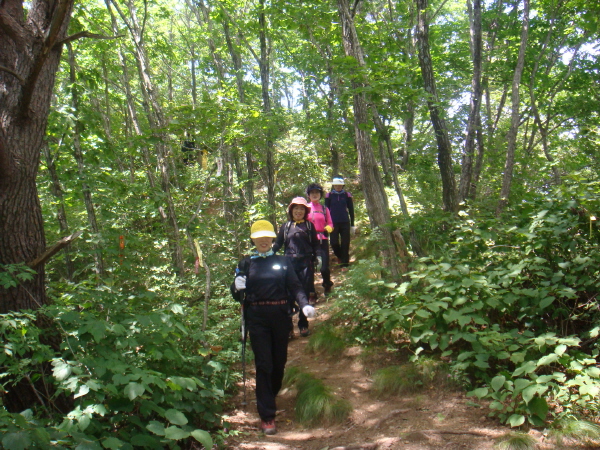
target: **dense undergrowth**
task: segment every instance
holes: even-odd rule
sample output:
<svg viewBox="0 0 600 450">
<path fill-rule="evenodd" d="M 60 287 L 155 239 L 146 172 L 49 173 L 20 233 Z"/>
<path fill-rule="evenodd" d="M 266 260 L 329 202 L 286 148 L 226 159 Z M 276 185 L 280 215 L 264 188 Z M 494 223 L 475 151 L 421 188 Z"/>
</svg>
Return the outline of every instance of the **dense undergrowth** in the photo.
<svg viewBox="0 0 600 450">
<path fill-rule="evenodd" d="M 600 269 L 599 232 L 594 218 L 600 210 L 599 187 L 597 183 L 580 182 L 569 187 L 563 186 L 542 199 L 524 202 L 500 221 L 468 210 L 452 221 L 437 226 L 446 232 L 426 237 L 435 245 L 429 257 L 417 259 L 402 283 L 385 282 L 384 270 L 375 258 L 366 258 L 355 265 L 350 274 L 353 282 L 341 295 L 340 308 L 334 318 L 355 341 L 365 345 L 384 342 L 399 352 L 408 347 L 415 362 L 424 357 L 436 356 L 449 364 L 449 374 L 468 389 L 470 395 L 488 401 L 491 415 L 512 426 L 544 426 L 549 422 L 571 417 L 597 419 L 599 414 L 600 370 L 598 363 Z M 364 249 L 372 248 L 367 239 Z"/>
</svg>

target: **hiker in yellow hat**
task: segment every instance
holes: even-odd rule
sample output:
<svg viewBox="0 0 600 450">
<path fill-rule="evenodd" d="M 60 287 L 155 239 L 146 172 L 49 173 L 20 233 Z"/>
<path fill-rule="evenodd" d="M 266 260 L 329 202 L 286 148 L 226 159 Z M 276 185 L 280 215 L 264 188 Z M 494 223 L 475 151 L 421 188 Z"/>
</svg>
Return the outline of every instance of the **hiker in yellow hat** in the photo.
<svg viewBox="0 0 600 450">
<path fill-rule="evenodd" d="M 235 279 L 231 287 L 232 296 L 242 304 L 243 328 L 249 331 L 251 345 L 255 356 L 257 409 L 261 420 L 260 428 L 266 434 L 275 434 L 276 396 L 281 388 L 287 357 L 288 338 L 291 327 L 289 316 L 291 309 L 289 294 L 307 317 L 314 317 L 316 311 L 309 304 L 303 288 L 288 258 L 274 254 L 272 247 L 273 241 L 276 236 L 273 225 L 269 221 L 259 220 L 252 225 L 250 236 L 255 246 L 253 254 L 244 258 L 237 266 Z"/>
</svg>

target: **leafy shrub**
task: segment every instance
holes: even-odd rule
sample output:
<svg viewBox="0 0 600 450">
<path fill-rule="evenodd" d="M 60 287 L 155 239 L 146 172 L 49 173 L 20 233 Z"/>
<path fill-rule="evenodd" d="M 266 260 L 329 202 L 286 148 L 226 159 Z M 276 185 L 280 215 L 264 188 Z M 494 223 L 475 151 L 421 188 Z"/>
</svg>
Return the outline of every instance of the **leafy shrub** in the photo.
<svg viewBox="0 0 600 450">
<path fill-rule="evenodd" d="M 207 448 L 212 448 L 213 439 L 207 430 L 216 430 L 221 424 L 220 413 L 228 378 L 227 368 L 218 358 L 218 347 L 212 348 L 185 323 L 186 311 L 181 305 L 173 304 L 154 310 L 150 307 L 131 308 L 126 299 L 103 294 L 101 303 L 91 303 L 83 308 L 53 306 L 38 312 L 52 318 L 64 337 L 59 354 L 39 342 L 40 331 L 34 324 L 35 316 L 32 312 L 2 315 L 0 334 L 5 345 L 0 361 L 3 371 L 4 389 L 10 389 L 21 373 L 35 373 L 44 378 L 44 382 L 56 386 L 58 395 L 72 396 L 75 408 L 64 416 L 53 410 L 53 399 L 40 397 L 45 407 L 15 415 L 0 409 L 0 430 L 4 435 L 2 446 L 9 449 L 45 447 L 48 442 L 58 448 L 176 448 L 178 441 L 193 437 Z M 42 374 L 40 364 L 52 360 L 52 376 Z"/>
<path fill-rule="evenodd" d="M 599 410 L 600 370 L 596 367 L 598 352 L 596 342 L 600 333 L 598 299 L 600 288 L 600 253 L 598 249 L 598 231 L 594 229 L 591 212 L 600 210 L 597 184 L 592 183 L 564 187 L 541 201 L 526 203 L 507 225 L 502 225 L 493 217 L 472 218 L 463 213 L 436 257 L 418 259 L 409 280 L 389 290 L 389 307 L 384 300 L 378 302 L 379 310 L 372 310 L 384 331 L 402 330 L 409 334 L 415 349 L 415 361 L 423 354 L 434 351 L 451 360 L 452 372 L 464 373 L 472 395 L 490 400 L 491 413 L 512 426 L 520 426 L 526 421 L 536 426 L 543 426 L 549 414 L 594 414 Z"/>
</svg>

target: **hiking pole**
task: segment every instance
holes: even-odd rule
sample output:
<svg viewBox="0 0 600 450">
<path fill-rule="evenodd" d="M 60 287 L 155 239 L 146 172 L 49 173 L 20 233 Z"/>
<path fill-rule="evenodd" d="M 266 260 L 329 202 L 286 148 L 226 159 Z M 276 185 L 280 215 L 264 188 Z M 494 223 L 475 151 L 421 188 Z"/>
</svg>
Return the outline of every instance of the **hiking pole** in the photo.
<svg viewBox="0 0 600 450">
<path fill-rule="evenodd" d="M 242 359 L 243 381 L 243 400 L 241 404 L 245 408 L 247 404 L 246 393 L 246 348 L 247 334 L 245 318 L 245 289 L 242 294 L 241 319 L 241 327 L 242 349 Z"/>
</svg>

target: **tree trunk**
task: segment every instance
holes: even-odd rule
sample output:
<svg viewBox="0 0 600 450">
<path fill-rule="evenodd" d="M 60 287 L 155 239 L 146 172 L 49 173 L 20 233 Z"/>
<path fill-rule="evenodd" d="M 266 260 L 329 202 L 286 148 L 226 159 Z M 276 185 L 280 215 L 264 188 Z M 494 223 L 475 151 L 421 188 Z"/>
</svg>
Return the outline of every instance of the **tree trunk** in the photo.
<svg viewBox="0 0 600 450">
<path fill-rule="evenodd" d="M 272 113 L 271 109 L 270 88 L 270 64 L 269 49 L 267 45 L 267 28 L 265 10 L 265 0 L 260 0 L 259 24 L 260 57 L 259 64 L 263 105 L 263 111 L 267 122 L 266 127 L 265 147 L 266 153 L 266 169 L 267 201 L 271 208 L 270 220 L 276 226 L 277 220 L 275 200 L 275 174 L 274 145 L 271 128 Z"/>
<path fill-rule="evenodd" d="M 466 138 L 461 167 L 462 169 L 459 187 L 459 201 L 463 201 L 469 197 L 469 193 L 472 187 L 473 173 L 473 159 L 475 151 L 475 147 L 477 131 L 477 125 L 482 97 L 481 83 L 482 61 L 482 40 L 481 17 L 481 0 L 474 0 L 472 11 L 469 15 L 471 19 L 471 47 L 473 67 L 473 71 L 471 85 L 472 90 L 471 95 L 469 117 L 468 116 Z M 471 9 L 469 0 L 469 9 Z"/>
<path fill-rule="evenodd" d="M 443 192 L 443 209 L 452 212 L 457 211 L 458 203 L 452 158 L 452 150 L 446 123 L 440 110 L 429 45 L 429 26 L 427 16 L 428 0 L 416 0 L 418 15 L 417 33 L 416 33 L 418 49 L 419 61 L 431 119 L 435 132 L 438 149 L 438 164 L 441 176 Z"/>
<path fill-rule="evenodd" d="M 384 243 L 383 251 L 385 262 L 394 278 L 400 278 L 400 264 L 398 260 L 392 231 L 389 227 L 390 218 L 387 198 L 379 170 L 376 163 L 371 143 L 371 137 L 368 131 L 372 127 L 369 119 L 371 115 L 365 92 L 366 84 L 361 75 L 352 77 L 354 124 L 355 137 L 358 153 L 358 160 L 361 178 L 364 190 L 366 207 L 369 215 L 372 227 L 378 229 L 382 234 Z M 347 0 L 338 0 L 338 8 L 342 29 L 342 39 L 346 56 L 354 58 L 361 67 L 365 66 L 364 58 Z M 407 256 L 405 253 L 400 256 Z"/>
<path fill-rule="evenodd" d="M 0 40 L 2 47 L 0 54 L 0 135 L 0 265 L 30 262 L 46 250 L 42 215 L 37 190 L 36 180 L 51 98 L 62 49 L 61 42 L 65 37 L 73 5 L 72 0 L 50 2 L 43 0 L 34 0 L 27 3 L 26 11 L 23 2 L 7 1 L 0 2 Z M 32 280 L 22 282 L 16 287 L 8 289 L 0 288 L 0 313 L 25 309 L 36 309 L 48 302 L 45 291 L 44 270 L 42 265 Z"/>
<path fill-rule="evenodd" d="M 100 234 L 90 188 L 86 180 L 86 176 L 81 145 L 81 132 L 83 127 L 79 117 L 80 113 L 79 108 L 79 94 L 77 90 L 77 85 L 75 63 L 75 55 L 71 43 L 68 43 L 69 76 L 71 87 L 71 104 L 73 111 L 75 122 L 73 133 L 73 152 L 77 165 L 79 179 L 81 183 L 81 188 L 86 209 L 89 225 L 95 241 L 94 248 L 94 256 L 96 275 L 104 275 L 104 265 L 101 248 L 99 241 Z"/>
<path fill-rule="evenodd" d="M 240 103 L 245 104 L 246 102 L 243 78 L 243 72 L 242 61 L 238 51 L 237 51 L 230 33 L 229 22 L 225 17 L 223 23 L 223 27 L 227 45 L 235 72 L 237 90 Z M 245 183 L 245 189 L 241 196 L 245 204 L 250 205 L 254 204 L 254 162 L 250 152 L 245 152 L 247 176 Z M 234 156 L 236 167 L 241 169 L 240 158 L 236 151 L 236 155 Z M 238 179 L 241 179 L 241 170 L 237 170 L 238 174 Z"/>
<path fill-rule="evenodd" d="M 507 134 L 507 144 L 506 159 L 500 197 L 496 210 L 496 215 L 499 216 L 508 203 L 513 175 L 516 145 L 519 122 L 519 108 L 520 100 L 519 87 L 524 66 L 525 56 L 525 51 L 527 46 L 529 23 L 529 0 L 524 0 L 523 21 L 522 25 L 520 46 L 512 83 L 512 90 L 511 99 L 512 107 L 510 128 Z"/>
</svg>

